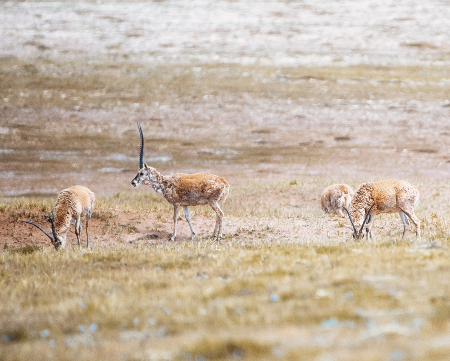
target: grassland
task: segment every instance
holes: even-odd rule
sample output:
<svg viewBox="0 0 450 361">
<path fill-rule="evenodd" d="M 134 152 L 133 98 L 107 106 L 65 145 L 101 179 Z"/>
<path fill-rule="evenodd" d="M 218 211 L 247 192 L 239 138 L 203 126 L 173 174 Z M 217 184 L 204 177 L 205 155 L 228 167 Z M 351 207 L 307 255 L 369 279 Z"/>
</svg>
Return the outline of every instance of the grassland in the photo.
<svg viewBox="0 0 450 361">
<path fill-rule="evenodd" d="M 449 260 L 447 250 L 427 247 L 390 237 L 383 237 L 375 243 L 355 243 L 308 246 L 296 243 L 233 240 L 218 243 L 203 239 L 193 242 L 161 243 L 81 249 L 74 248 L 58 252 L 51 249 L 24 248 L 2 254 L 0 323 L 2 336 L 1 359 L 6 360 L 27 359 L 32 351 L 34 359 L 82 360 L 96 358 L 145 360 L 236 359 L 321 359 L 325 357 L 341 360 L 367 360 L 404 358 L 418 360 L 445 360 L 448 354 L 448 328 L 449 324 L 448 285 Z M 436 238 L 437 243 L 449 246 L 447 238 Z"/>
<path fill-rule="evenodd" d="M 422 205 L 417 213 L 422 222 L 423 239 L 419 242 L 411 234 L 405 239 L 400 238 L 400 221 L 397 215 L 379 217 L 375 222 L 376 240 L 357 242 L 350 240 L 345 220 L 323 218 L 316 204 L 318 199 L 307 199 L 329 181 L 316 179 L 311 182 L 292 181 L 237 187 L 224 208 L 226 215 L 224 240 L 217 242 L 207 238 L 213 227 L 214 217 L 206 207 L 194 208 L 192 214 L 194 227 L 201 227 L 198 238 L 190 241 L 188 226 L 182 221 L 179 241 L 167 242 L 172 225 L 170 207 L 151 193 L 143 199 L 131 192 L 100 197 L 91 225 L 91 249 L 74 246 L 58 252 L 49 247 L 40 231 L 26 230 L 17 223 L 12 239 L 22 240 L 22 246 L 4 244 L 1 256 L 0 326 L 2 341 L 1 360 L 20 360 L 29 358 L 31 353 L 35 359 L 80 360 L 96 358 L 140 360 L 312 359 L 361 360 L 394 359 L 445 360 L 449 351 L 447 342 L 450 322 L 448 273 L 450 269 L 448 255 L 450 244 L 447 207 L 427 207 L 433 198 L 444 194 L 446 187 L 434 184 L 433 192 L 423 192 Z M 9 198 L 2 201 L 0 208 L 3 216 L 9 217 L 9 227 L 20 219 L 29 219 L 45 225 L 43 215 L 52 208 L 52 198 Z M 297 205 L 285 206 L 285 200 L 303 200 Z M 262 199 L 276 199 L 270 208 Z M 73 233 L 68 240 L 76 241 Z"/>
</svg>

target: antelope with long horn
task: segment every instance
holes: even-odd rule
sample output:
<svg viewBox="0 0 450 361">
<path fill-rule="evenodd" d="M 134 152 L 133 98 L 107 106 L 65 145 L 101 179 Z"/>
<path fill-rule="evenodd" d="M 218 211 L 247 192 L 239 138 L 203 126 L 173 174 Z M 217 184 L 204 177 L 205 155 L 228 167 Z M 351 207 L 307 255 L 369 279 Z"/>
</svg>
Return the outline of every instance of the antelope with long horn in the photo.
<svg viewBox="0 0 450 361">
<path fill-rule="evenodd" d="M 416 236 L 420 238 L 420 221 L 413 212 L 418 203 L 419 199 L 419 191 L 409 183 L 401 180 L 383 180 L 381 181 L 361 184 L 356 191 L 350 206 L 350 212 L 345 206 L 344 208 L 348 215 L 352 226 L 353 236 L 356 240 L 364 237 L 364 226 L 366 231 L 365 235 L 372 238 L 371 223 L 374 216 L 383 213 L 399 213 L 400 217 L 404 224 L 403 238 L 408 230 L 409 223 L 408 218 L 413 222 L 416 228 Z"/>
<path fill-rule="evenodd" d="M 155 168 L 147 166 L 143 161 L 144 143 L 144 136 L 140 124 L 138 123 L 140 138 L 139 171 L 131 183 L 134 187 L 138 187 L 142 184 L 148 184 L 159 194 L 165 198 L 168 202 L 174 206 L 174 230 L 170 240 L 174 241 L 176 237 L 179 208 L 183 207 L 185 215 L 191 230 L 192 236 L 194 236 L 195 232 L 191 222 L 188 207 L 192 206 L 209 204 L 216 214 L 216 223 L 212 237 L 219 240 L 222 236 L 223 210 L 219 207 L 227 198 L 229 191 L 229 185 L 226 180 L 216 175 L 203 173 L 188 174 L 180 173 L 165 176 L 158 172 Z"/>
<path fill-rule="evenodd" d="M 321 204 L 322 210 L 326 213 L 331 215 L 333 214 L 345 217 L 343 211 L 343 207 L 349 207 L 351 203 L 352 198 L 355 192 L 351 187 L 345 184 L 334 184 L 324 189 L 321 195 Z"/>
<path fill-rule="evenodd" d="M 75 232 L 78 241 L 78 245 L 80 245 L 80 237 L 82 228 L 81 217 L 85 217 L 86 221 L 86 225 L 87 247 L 89 247 L 88 223 L 93 211 L 95 203 L 95 194 L 87 188 L 82 186 L 73 186 L 61 191 L 58 196 L 55 207 L 55 211 L 56 215 L 49 216 L 48 219 L 51 224 L 52 232 L 52 236 L 39 226 L 32 222 L 26 221 L 21 221 L 21 222 L 30 224 L 38 228 L 49 238 L 52 244 L 56 249 L 60 248 L 65 248 L 66 242 L 66 235 L 72 223 L 75 223 Z"/>
</svg>

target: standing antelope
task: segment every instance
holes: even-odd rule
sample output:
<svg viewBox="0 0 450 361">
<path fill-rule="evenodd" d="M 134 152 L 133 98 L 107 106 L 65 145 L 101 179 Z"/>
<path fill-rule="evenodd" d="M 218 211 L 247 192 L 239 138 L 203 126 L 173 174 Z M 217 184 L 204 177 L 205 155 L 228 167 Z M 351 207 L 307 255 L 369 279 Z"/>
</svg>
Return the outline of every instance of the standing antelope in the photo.
<svg viewBox="0 0 450 361">
<path fill-rule="evenodd" d="M 193 236 L 196 234 L 191 223 L 188 206 L 192 206 L 209 204 L 216 213 L 216 222 L 214 231 L 212 237 L 217 237 L 218 241 L 222 235 L 222 223 L 224 214 L 220 207 L 220 203 L 225 201 L 229 192 L 229 183 L 224 179 L 215 175 L 203 173 L 187 174 L 179 173 L 166 176 L 162 175 L 154 167 L 149 167 L 143 162 L 144 142 L 143 132 L 139 123 L 138 124 L 140 138 L 139 171 L 131 183 L 135 188 L 143 184 L 149 184 L 156 192 L 164 197 L 168 202 L 174 206 L 174 230 L 170 240 L 175 240 L 176 236 L 179 207 L 182 206 Z"/>
<path fill-rule="evenodd" d="M 343 207 L 349 207 L 351 203 L 352 198 L 355 192 L 351 187 L 345 184 L 333 184 L 328 187 L 322 192 L 321 197 L 321 204 L 322 210 L 326 213 L 338 215 L 345 217 L 343 211 Z"/>
<path fill-rule="evenodd" d="M 58 196 L 55 207 L 56 215 L 48 217 L 52 230 L 53 237 L 37 225 L 31 222 L 25 221 L 20 222 L 31 224 L 38 228 L 49 237 L 53 246 L 57 249 L 60 247 L 64 248 L 66 244 L 66 235 L 72 223 L 75 222 L 75 231 L 78 241 L 78 245 L 80 245 L 80 237 L 82 226 L 80 219 L 83 215 L 86 219 L 87 248 L 89 246 L 88 223 L 94 209 L 95 199 L 94 193 L 87 188 L 82 186 L 73 186 L 61 191 Z"/>
<path fill-rule="evenodd" d="M 409 226 L 408 218 L 413 222 L 416 227 L 416 236 L 420 238 L 420 220 L 414 215 L 414 210 L 418 203 L 419 199 L 419 191 L 409 183 L 401 180 L 383 180 L 381 181 L 361 184 L 356 191 L 351 203 L 351 207 L 350 212 L 344 207 L 350 219 L 353 229 L 353 237 L 358 240 L 364 236 L 363 228 L 366 224 L 366 238 L 371 237 L 372 239 L 371 224 L 373 216 L 382 213 L 394 213 L 398 212 L 404 224 L 403 237 L 405 236 Z M 359 231 L 356 227 L 360 227 Z"/>
</svg>

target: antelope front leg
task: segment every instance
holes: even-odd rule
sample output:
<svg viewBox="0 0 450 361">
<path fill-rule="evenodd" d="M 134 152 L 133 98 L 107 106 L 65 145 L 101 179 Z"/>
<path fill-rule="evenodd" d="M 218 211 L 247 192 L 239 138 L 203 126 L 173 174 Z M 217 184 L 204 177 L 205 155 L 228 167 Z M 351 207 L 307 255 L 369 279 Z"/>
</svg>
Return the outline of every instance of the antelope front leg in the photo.
<svg viewBox="0 0 450 361">
<path fill-rule="evenodd" d="M 177 224 L 178 216 L 179 207 L 178 205 L 174 205 L 174 230 L 172 236 L 170 238 L 171 241 L 174 241 L 176 237 Z"/>
<path fill-rule="evenodd" d="M 410 210 L 406 211 L 402 209 L 402 210 L 409 218 L 414 224 L 416 227 L 416 237 L 420 239 L 420 221 L 415 215 L 413 211 L 414 210 Z"/>
<path fill-rule="evenodd" d="M 404 224 L 403 237 L 404 238 L 407 231 L 408 231 L 408 227 L 409 223 L 406 215 L 404 212 L 400 211 L 399 214 Z"/>
<path fill-rule="evenodd" d="M 81 226 L 81 222 L 80 218 L 78 218 L 75 223 L 75 231 L 77 238 L 78 242 L 78 246 L 80 246 L 80 240 Z"/>
<path fill-rule="evenodd" d="M 366 240 L 373 239 L 372 232 L 372 231 L 371 227 L 366 227 Z"/>
<path fill-rule="evenodd" d="M 76 224 L 75 225 L 75 233 L 78 240 L 78 247 L 80 244 L 78 232 L 78 228 Z"/>
<path fill-rule="evenodd" d="M 366 230 L 366 234 L 365 236 L 367 241 L 370 239 L 368 238 L 372 239 L 372 226 L 373 216 L 369 214 L 365 230 Z"/>
<path fill-rule="evenodd" d="M 195 232 L 191 223 L 189 212 L 189 210 L 187 206 L 184 206 L 186 207 L 182 207 L 184 208 L 184 212 L 187 220 L 189 224 L 192 234 L 192 238 L 193 237 L 195 236 Z"/>
</svg>

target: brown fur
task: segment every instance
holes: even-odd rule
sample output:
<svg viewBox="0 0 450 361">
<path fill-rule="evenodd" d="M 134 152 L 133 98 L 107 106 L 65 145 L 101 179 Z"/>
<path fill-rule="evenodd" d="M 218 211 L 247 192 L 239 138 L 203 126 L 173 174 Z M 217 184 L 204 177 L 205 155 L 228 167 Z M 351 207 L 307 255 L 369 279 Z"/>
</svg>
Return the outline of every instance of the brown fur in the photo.
<svg viewBox="0 0 450 361">
<path fill-rule="evenodd" d="M 332 214 L 339 215 L 343 218 L 345 216 L 343 212 L 343 206 L 347 208 L 350 206 L 351 201 L 354 194 L 354 190 L 349 186 L 345 184 L 333 184 L 328 187 L 322 192 L 321 197 L 321 206 L 323 211 L 328 214 Z"/>
<path fill-rule="evenodd" d="M 406 233 L 408 228 L 408 218 L 416 225 L 416 235 L 420 238 L 420 220 L 414 215 L 414 210 L 418 203 L 420 194 L 418 190 L 409 183 L 401 180 L 383 180 L 381 181 L 361 184 L 356 191 L 351 203 L 350 213 L 354 223 L 357 228 L 363 224 L 366 213 L 372 205 L 374 205 L 370 212 L 366 226 L 366 236 L 371 235 L 371 222 L 374 216 L 383 213 L 399 213 L 404 225 L 403 237 Z M 362 230 L 360 233 L 357 238 L 362 237 Z"/>
<path fill-rule="evenodd" d="M 145 164 L 144 168 L 140 169 L 138 173 L 132 182 L 133 186 L 137 187 L 142 184 L 149 184 L 154 190 L 165 198 L 168 202 L 174 206 L 174 231 L 171 239 L 174 240 L 176 236 L 176 228 L 177 224 L 179 207 L 183 207 L 193 235 L 195 235 L 190 219 L 188 208 L 190 206 L 209 204 L 216 213 L 216 223 L 213 237 L 217 236 L 219 240 L 222 234 L 223 212 L 220 207 L 220 203 L 225 201 L 229 192 L 229 185 L 226 180 L 216 175 L 204 173 L 187 174 L 179 173 L 168 176 L 161 175 L 155 168 L 149 167 Z"/>
<path fill-rule="evenodd" d="M 81 186 L 73 186 L 61 191 L 58 196 L 55 207 L 56 214 L 55 217 L 55 226 L 56 232 L 63 240 L 63 248 L 65 245 L 66 234 L 71 224 L 75 221 L 75 231 L 78 240 L 78 244 L 80 244 L 80 234 L 82 226 L 81 225 L 80 217 L 86 217 L 87 246 L 89 246 L 88 239 L 88 223 L 95 204 L 95 195 L 88 188 Z"/>
</svg>

